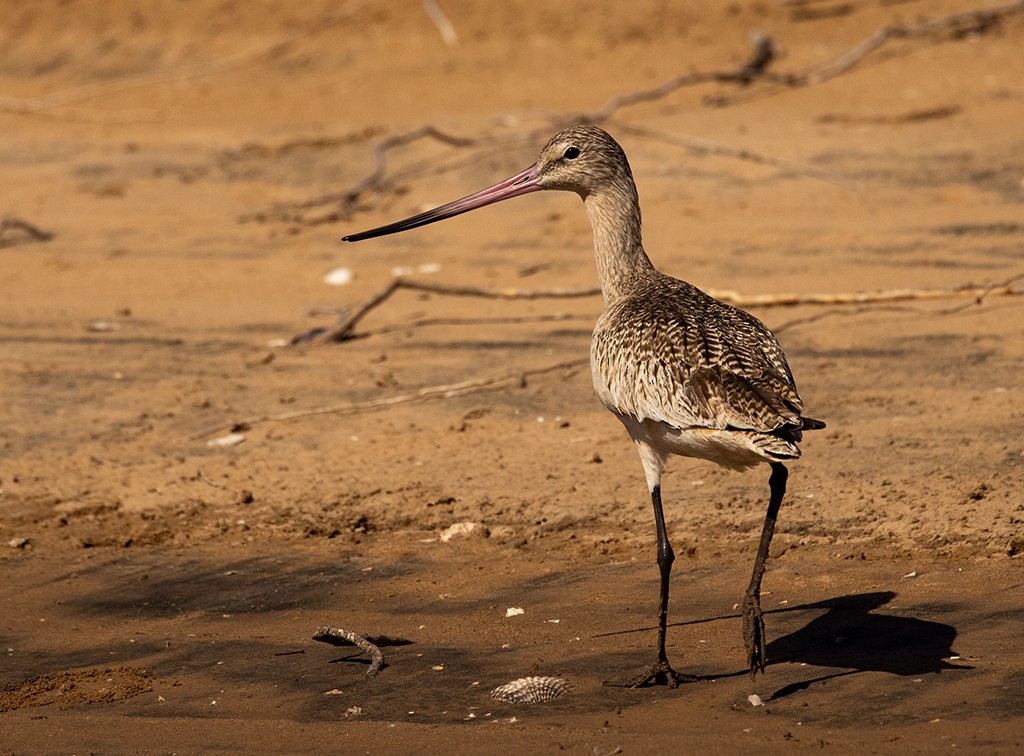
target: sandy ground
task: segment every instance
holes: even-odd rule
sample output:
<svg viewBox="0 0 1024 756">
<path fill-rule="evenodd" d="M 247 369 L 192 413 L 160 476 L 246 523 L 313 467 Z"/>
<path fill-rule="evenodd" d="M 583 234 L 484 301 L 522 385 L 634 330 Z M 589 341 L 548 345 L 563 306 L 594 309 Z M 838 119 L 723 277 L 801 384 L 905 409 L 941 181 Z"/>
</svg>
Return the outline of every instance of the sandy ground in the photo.
<svg viewBox="0 0 1024 756">
<path fill-rule="evenodd" d="M 538 194 L 412 233 L 347 247 L 338 238 L 481 188 L 526 166 L 560 120 L 695 71 L 733 71 L 749 57 L 751 32 L 769 33 L 780 52 L 768 71 L 798 74 L 833 61 L 887 24 L 919 25 L 986 2 L 557 3 L 443 3 L 459 41 L 448 46 L 419 3 L 325 2 L 4 3 L 0 50 L 0 216 L 21 221 L 0 229 L 0 650 L 0 749 L 3 753 L 368 752 L 768 753 L 803 748 L 841 752 L 1019 752 L 1024 744 L 1024 569 L 1023 300 L 1020 296 L 950 297 L 861 305 L 753 306 L 785 346 L 809 413 L 830 425 L 807 439 L 791 479 L 765 583 L 770 667 L 754 681 L 744 672 L 737 604 L 748 577 L 767 494 L 767 469 L 742 475 L 676 459 L 664 481 L 668 523 L 677 554 L 668 649 L 677 666 L 706 679 L 674 690 L 605 687 L 651 660 L 657 586 L 652 518 L 638 461 L 623 429 L 594 399 L 584 361 L 600 298 L 505 301 L 401 292 L 368 315 L 345 343 L 277 347 L 374 295 L 401 265 L 433 283 L 530 290 L 595 286 L 589 226 L 576 196 Z M 1024 273 L 1024 11 L 999 21 L 892 40 L 845 72 L 814 85 L 704 83 L 619 109 L 605 124 L 630 154 L 644 208 L 646 249 L 663 270 L 707 289 L 778 295 L 987 286 Z M 389 666 L 367 681 L 365 656 L 310 640 L 324 623 L 412 641 L 384 649 Z M 279 413 L 346 406 L 528 371 L 536 373 L 461 396 L 270 420 Z M 479 142 L 461 148 L 426 138 L 392 150 L 381 189 L 346 195 L 373 170 L 376 144 L 426 125 Z M 496 685 L 531 674 L 562 676 L 573 691 L 545 704 L 509 705 L 487 697 Z M 752 162 L 640 134 L 639 129 L 708 141 L 789 163 Z M 323 278 L 337 267 L 354 271 L 351 284 L 331 287 Z M 455 523 L 476 523 L 472 533 L 440 538 Z M 210 446 L 235 426 L 242 443 Z"/>
</svg>

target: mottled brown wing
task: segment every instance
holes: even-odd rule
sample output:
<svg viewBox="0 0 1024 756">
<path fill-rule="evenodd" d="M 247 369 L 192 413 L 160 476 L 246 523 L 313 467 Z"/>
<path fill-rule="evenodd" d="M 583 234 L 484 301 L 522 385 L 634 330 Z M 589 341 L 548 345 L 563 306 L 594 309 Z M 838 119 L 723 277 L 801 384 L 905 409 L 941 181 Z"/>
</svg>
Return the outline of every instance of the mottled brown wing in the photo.
<svg viewBox="0 0 1024 756">
<path fill-rule="evenodd" d="M 643 293 L 617 303 L 598 321 L 592 351 L 595 385 L 605 405 L 631 416 L 662 421 L 677 427 L 738 428 L 768 432 L 789 424 L 799 424 L 802 405 L 783 351 L 767 328 L 753 316 L 711 298 L 688 284 L 670 279 L 672 285 L 649 297 Z"/>
</svg>

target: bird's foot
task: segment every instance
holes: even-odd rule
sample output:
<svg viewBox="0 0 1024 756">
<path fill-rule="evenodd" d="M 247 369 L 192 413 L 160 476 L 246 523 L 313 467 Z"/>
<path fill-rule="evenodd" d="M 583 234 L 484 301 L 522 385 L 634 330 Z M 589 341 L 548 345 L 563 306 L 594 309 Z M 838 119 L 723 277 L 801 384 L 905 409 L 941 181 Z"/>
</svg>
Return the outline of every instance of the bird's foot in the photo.
<svg viewBox="0 0 1024 756">
<path fill-rule="evenodd" d="M 766 663 L 765 634 L 765 628 L 760 603 L 758 597 L 747 596 L 743 605 L 742 630 L 743 636 L 751 678 L 756 677 L 757 671 L 764 672 Z"/>
<path fill-rule="evenodd" d="M 664 685 L 670 688 L 675 688 L 680 684 L 699 681 L 699 677 L 692 675 L 676 672 L 670 665 L 667 660 L 660 660 L 638 674 L 620 681 L 606 681 L 605 686 L 636 688 Z"/>
</svg>

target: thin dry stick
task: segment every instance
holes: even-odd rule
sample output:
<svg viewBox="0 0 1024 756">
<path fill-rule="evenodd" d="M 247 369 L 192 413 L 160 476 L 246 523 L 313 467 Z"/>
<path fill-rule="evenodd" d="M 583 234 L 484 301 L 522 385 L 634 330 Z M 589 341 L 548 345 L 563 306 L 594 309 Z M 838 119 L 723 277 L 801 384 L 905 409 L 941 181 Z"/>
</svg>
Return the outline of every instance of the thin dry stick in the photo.
<svg viewBox="0 0 1024 756">
<path fill-rule="evenodd" d="M 826 294 L 820 293 L 803 294 L 793 293 L 758 295 L 744 295 L 729 290 L 707 290 L 711 296 L 738 306 L 753 307 L 841 304 L 869 304 L 901 301 L 967 297 L 980 300 L 991 295 L 1024 295 L 1024 287 L 1014 285 L 1018 281 L 1024 279 L 1024 273 L 992 285 L 980 286 L 968 284 L 950 288 L 932 289 L 896 289 L 867 292 Z"/>
<path fill-rule="evenodd" d="M 383 138 L 375 147 L 375 169 L 365 178 L 354 186 L 351 192 L 357 195 L 371 188 L 377 187 L 385 174 L 386 170 L 386 153 L 393 148 L 424 138 L 431 138 L 453 146 L 463 147 L 476 144 L 479 140 L 472 138 L 454 136 L 441 131 L 432 125 L 426 125 L 407 133 Z"/>
<path fill-rule="evenodd" d="M 368 312 L 380 305 L 401 288 L 454 296 L 465 296 L 514 300 L 518 299 L 529 300 L 547 298 L 573 298 L 593 296 L 600 293 L 600 288 L 572 289 L 526 290 L 510 289 L 493 289 L 471 286 L 455 286 L 395 277 L 384 288 L 365 303 L 347 314 L 332 328 L 320 335 L 317 340 L 330 341 L 343 341 L 349 338 L 354 327 Z"/>
<path fill-rule="evenodd" d="M 366 672 L 367 678 L 372 678 L 382 669 L 386 666 L 383 655 L 378 646 L 353 631 L 329 626 L 323 626 L 314 632 L 312 639 L 318 641 L 328 643 L 332 645 L 354 645 L 358 647 L 370 656 L 371 663 Z"/>
<path fill-rule="evenodd" d="M 1024 12 L 1024 0 L 990 9 L 982 9 L 956 14 L 913 26 L 899 25 L 880 27 L 869 37 L 843 53 L 833 60 L 800 73 L 784 74 L 758 77 L 769 84 L 781 84 L 787 87 L 798 87 L 818 85 L 845 73 L 869 56 L 884 47 L 892 40 L 926 37 L 944 31 L 952 31 L 954 36 L 962 37 L 972 33 L 982 33 L 1006 17 Z M 737 102 L 743 95 L 722 96 L 715 99 L 716 106 L 724 106 Z"/>
<path fill-rule="evenodd" d="M 709 296 L 742 307 L 761 307 L 838 304 L 861 304 L 957 297 L 982 297 L 992 295 L 1018 295 L 1022 293 L 1021 287 L 1013 285 L 1024 276 L 1020 275 L 992 285 L 978 286 L 967 284 L 947 289 L 899 289 L 851 293 L 793 293 L 744 295 L 733 290 L 707 289 Z M 415 290 L 445 295 L 514 300 L 528 300 L 552 298 L 579 298 L 600 295 L 601 288 L 524 290 L 516 289 L 495 289 L 471 286 L 455 286 L 396 277 L 368 301 L 346 313 L 334 327 L 319 333 L 312 339 L 306 334 L 295 337 L 292 343 L 303 343 L 311 341 L 344 341 L 354 337 L 352 332 L 357 324 L 372 310 L 380 306 L 399 289 Z"/>
<path fill-rule="evenodd" d="M 697 72 L 676 77 L 654 88 L 612 97 L 600 110 L 578 117 L 589 123 L 600 123 L 608 119 L 622 107 L 661 99 L 684 87 L 710 83 L 729 83 L 747 86 L 757 80 L 792 87 L 810 86 L 822 83 L 842 74 L 893 39 L 921 37 L 952 29 L 961 36 L 971 32 L 983 32 L 1003 18 L 1024 11 L 1024 0 L 1008 5 L 956 14 L 915 26 L 897 25 L 881 27 L 871 36 L 830 62 L 801 73 L 776 73 L 767 71 L 767 66 L 776 58 L 776 51 L 770 38 L 762 34 L 754 36 L 755 50 L 749 61 L 737 70 L 720 72 Z M 730 104 L 731 100 L 725 97 L 715 98 L 715 104 L 719 106 Z"/>
<path fill-rule="evenodd" d="M 714 141 L 675 132 L 668 132 L 632 126 L 628 124 L 616 123 L 616 128 L 624 132 L 669 143 L 688 147 L 696 151 L 730 157 L 783 169 L 836 184 L 849 189 L 861 189 L 861 183 L 837 173 L 812 166 L 808 164 L 777 158 L 747 149 L 734 147 Z"/>
<path fill-rule="evenodd" d="M 11 217 L 0 220 L 0 247 L 12 246 L 22 242 L 39 242 L 50 241 L 53 237 L 53 233 L 45 231 L 30 223 L 18 218 Z M 5 238 L 4 233 L 9 231 L 22 232 L 22 236 L 12 235 Z"/>
<path fill-rule="evenodd" d="M 695 72 L 678 76 L 652 89 L 636 91 L 613 97 L 606 104 L 596 111 L 576 117 L 573 121 L 597 124 L 605 121 L 621 108 L 643 102 L 659 100 L 684 87 L 708 83 L 733 83 L 747 86 L 753 79 L 765 76 L 765 69 L 775 58 L 776 54 L 773 42 L 766 34 L 754 34 L 754 50 L 749 60 L 734 71 Z"/>
<path fill-rule="evenodd" d="M 325 414 L 347 414 L 383 408 L 409 402 L 433 399 L 444 399 L 476 393 L 498 390 L 512 386 L 525 387 L 527 377 L 562 370 L 573 370 L 588 364 L 587 358 L 562 362 L 536 369 L 510 372 L 499 376 L 469 380 L 453 384 L 425 387 L 414 392 L 369 401 L 322 406 L 276 414 L 255 416 L 239 421 L 224 423 L 193 434 L 188 438 L 193 441 L 224 430 L 250 427 L 261 423 L 285 421 Z"/>
<path fill-rule="evenodd" d="M 937 299 L 945 292 L 944 297 L 971 297 L 971 301 L 939 309 L 930 309 L 906 306 L 893 306 L 880 307 L 869 304 L 850 309 L 833 309 L 806 317 L 794 319 L 772 328 L 773 332 L 777 333 L 797 327 L 817 322 L 835 316 L 850 316 L 879 311 L 924 313 L 930 315 L 952 315 L 982 304 L 985 299 L 991 296 L 1024 294 L 1024 288 L 1015 283 L 1024 279 L 1024 274 L 1019 274 L 987 287 L 978 287 L 966 286 L 948 290 L 926 290 L 922 292 L 925 296 L 897 296 L 884 300 L 873 300 L 878 303 L 914 299 Z M 895 295 L 901 292 L 889 292 Z"/>
<path fill-rule="evenodd" d="M 240 222 L 273 220 L 311 225 L 315 223 L 331 222 L 346 216 L 357 199 L 366 191 L 384 189 L 387 166 L 384 155 L 391 149 L 429 136 L 453 146 L 461 147 L 485 144 L 492 147 L 499 141 L 493 137 L 470 138 L 453 136 L 440 131 L 431 125 L 426 125 L 408 133 L 384 138 L 374 146 L 375 168 L 369 175 L 349 188 L 300 202 L 276 205 L 267 211 L 257 211 L 245 214 L 238 218 Z M 562 125 L 585 123 L 599 123 L 607 120 L 615 111 L 629 104 L 661 98 L 683 86 L 708 81 L 724 81 L 745 84 L 764 74 L 764 70 L 774 58 L 775 52 L 771 39 L 763 35 L 755 35 L 755 48 L 748 62 L 733 71 L 687 74 L 654 89 L 629 93 L 613 98 L 599 110 L 591 113 L 557 117 L 552 119 Z M 303 211 L 332 204 L 340 204 L 342 209 L 311 221 L 304 216 Z M 753 153 L 737 150 L 728 151 L 723 145 L 718 153 L 742 159 L 752 159 Z M 539 135 L 546 133 L 546 129 L 533 131 L 523 136 L 510 138 L 509 142 L 532 141 Z M 415 176 L 418 171 L 406 168 L 406 175 Z M 712 152 L 712 147 L 705 142 L 700 148 Z M 768 162 L 771 158 L 763 158 L 760 162 Z"/>
<path fill-rule="evenodd" d="M 803 73 L 776 73 L 766 70 L 777 55 L 772 40 L 764 35 L 755 35 L 753 52 L 747 62 L 733 71 L 696 72 L 679 76 L 654 88 L 615 96 L 597 111 L 569 116 L 556 116 L 552 120 L 561 125 L 580 123 L 602 124 L 621 109 L 630 105 L 658 100 L 684 87 L 715 82 L 747 87 L 756 80 L 791 87 L 812 86 L 838 76 L 892 39 L 928 36 L 938 31 L 952 29 L 963 34 L 973 31 L 983 31 L 1004 17 L 1024 11 L 1024 0 L 1009 5 L 958 14 L 912 27 L 900 26 L 884 27 L 833 61 Z M 341 202 L 341 210 L 316 219 L 315 223 L 330 222 L 346 217 L 358 196 L 369 190 L 378 190 L 385 185 L 386 166 L 382 157 L 389 148 L 429 135 L 457 146 L 493 144 L 494 138 L 473 139 L 456 137 L 442 138 L 434 127 L 428 125 L 407 134 L 387 138 L 375 146 L 376 166 L 372 173 L 349 189 L 319 197 L 309 201 L 246 214 L 239 221 L 275 221 L 309 223 L 300 213 L 288 212 L 289 207 L 303 209 Z M 661 134 L 634 129 L 638 135 L 653 137 L 699 150 L 788 169 L 845 186 L 855 186 L 856 182 L 831 172 L 742 149 L 680 134 Z M 716 99 L 716 105 L 725 106 L 735 101 L 723 96 Z"/>
<path fill-rule="evenodd" d="M 844 73 L 868 55 L 879 49 L 891 40 L 927 36 L 938 32 L 952 29 L 962 36 L 972 32 L 983 32 L 1004 17 L 1024 12 L 1024 0 L 1009 5 L 960 13 L 913 26 L 899 25 L 881 27 L 873 35 L 828 64 L 791 78 L 787 83 L 794 86 L 802 86 L 818 84 Z"/>
<path fill-rule="evenodd" d="M 289 222 L 306 222 L 302 211 L 334 204 L 339 204 L 345 207 L 351 206 L 365 191 L 381 189 L 387 170 L 387 153 L 393 149 L 421 139 L 430 138 L 457 147 L 473 146 L 479 139 L 451 135 L 431 125 L 427 124 L 412 131 L 383 138 L 374 145 L 375 166 L 371 173 L 347 189 L 322 195 L 302 202 L 280 204 L 273 207 L 268 211 L 258 211 L 241 215 L 238 222 L 277 220 L 283 220 Z M 318 222 L 338 220 L 341 216 L 337 213 L 332 213 Z"/>
</svg>

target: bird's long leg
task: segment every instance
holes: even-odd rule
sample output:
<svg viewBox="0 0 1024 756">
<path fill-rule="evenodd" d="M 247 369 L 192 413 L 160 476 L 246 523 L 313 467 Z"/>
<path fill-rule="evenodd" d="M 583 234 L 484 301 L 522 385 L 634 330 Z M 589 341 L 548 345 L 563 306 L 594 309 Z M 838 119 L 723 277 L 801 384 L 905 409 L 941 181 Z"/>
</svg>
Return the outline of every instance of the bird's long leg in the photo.
<svg viewBox="0 0 1024 756">
<path fill-rule="evenodd" d="M 785 493 L 788 471 L 782 463 L 771 463 L 772 471 L 769 482 L 770 488 L 770 499 L 754 564 L 752 577 L 743 601 L 743 637 L 746 648 L 751 677 L 755 677 L 758 670 L 764 672 L 766 662 L 765 641 L 765 631 L 760 602 L 760 589 L 778 512 Z"/>
<path fill-rule="evenodd" d="M 670 669 L 665 648 L 667 629 L 667 619 L 670 585 L 670 575 L 675 556 L 667 534 L 667 530 L 665 525 L 659 485 L 654 487 L 651 493 L 657 533 L 657 562 L 660 574 L 659 612 L 658 655 L 658 664 Z"/>
<path fill-rule="evenodd" d="M 674 554 L 666 530 L 660 491 L 660 485 L 655 485 L 650 489 L 654 511 L 657 534 L 657 559 L 660 575 L 658 645 L 657 659 L 654 664 L 648 669 L 628 682 L 629 687 L 639 687 L 658 684 L 663 684 L 673 688 L 681 683 L 698 680 L 693 676 L 679 673 L 672 669 L 666 654 L 666 640 L 670 579 L 671 570 L 674 559 Z"/>
</svg>

